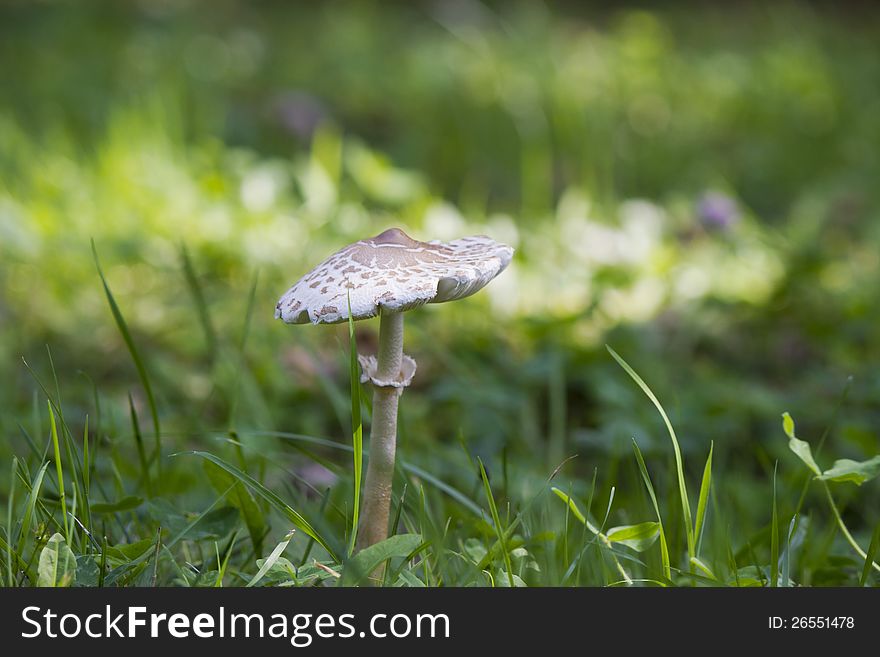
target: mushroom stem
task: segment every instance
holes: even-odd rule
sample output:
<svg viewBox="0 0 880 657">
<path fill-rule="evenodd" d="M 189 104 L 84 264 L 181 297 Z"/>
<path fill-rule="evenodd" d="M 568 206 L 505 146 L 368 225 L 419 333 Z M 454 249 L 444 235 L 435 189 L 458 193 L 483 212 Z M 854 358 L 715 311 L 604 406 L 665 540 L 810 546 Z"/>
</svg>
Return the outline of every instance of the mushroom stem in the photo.
<svg viewBox="0 0 880 657">
<path fill-rule="evenodd" d="M 402 388 L 375 385 L 369 455 L 357 541 L 358 551 L 387 539 L 396 445 L 398 403 Z M 400 375 L 403 356 L 403 313 L 383 311 L 380 315 L 379 346 L 377 362 L 377 379 L 389 381 L 397 379 Z"/>
</svg>

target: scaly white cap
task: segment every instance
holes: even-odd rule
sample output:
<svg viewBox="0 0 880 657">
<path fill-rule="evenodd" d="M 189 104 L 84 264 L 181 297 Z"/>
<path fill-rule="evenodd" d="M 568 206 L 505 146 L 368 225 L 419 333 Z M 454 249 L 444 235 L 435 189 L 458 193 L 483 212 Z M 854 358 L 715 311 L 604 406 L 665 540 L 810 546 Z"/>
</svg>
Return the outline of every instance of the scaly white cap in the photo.
<svg viewBox="0 0 880 657">
<path fill-rule="evenodd" d="M 513 248 L 484 236 L 465 237 L 448 243 L 416 241 L 399 229 L 391 228 L 374 237 L 356 242 L 342 249 L 318 265 L 289 289 L 276 304 L 275 317 L 292 324 L 313 323 L 336 323 L 347 321 L 349 297 L 354 321 L 378 316 L 382 307 L 397 312 L 409 310 L 428 303 L 441 303 L 466 297 L 478 291 L 507 267 L 513 255 Z"/>
</svg>

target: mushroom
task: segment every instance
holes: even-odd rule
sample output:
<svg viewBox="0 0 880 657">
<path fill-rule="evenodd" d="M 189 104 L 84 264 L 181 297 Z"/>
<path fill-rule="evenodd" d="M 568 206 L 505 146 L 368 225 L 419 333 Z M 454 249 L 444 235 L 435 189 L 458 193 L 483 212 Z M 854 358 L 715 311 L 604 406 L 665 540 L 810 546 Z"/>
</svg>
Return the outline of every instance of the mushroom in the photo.
<svg viewBox="0 0 880 657">
<path fill-rule="evenodd" d="M 330 324 L 348 321 L 350 311 L 354 321 L 380 316 L 378 356 L 358 356 L 362 369 L 361 382 L 371 382 L 374 387 L 373 412 L 369 456 L 357 542 L 358 550 L 387 539 L 395 454 L 398 401 L 402 392 L 411 382 L 416 370 L 416 361 L 403 353 L 403 313 L 425 304 L 452 301 L 474 294 L 506 268 L 513 256 L 513 249 L 484 236 L 465 237 L 448 243 L 416 241 L 400 229 L 391 228 L 374 237 L 350 244 L 325 260 L 304 276 L 283 295 L 276 306 L 275 317 L 291 324 Z"/>
</svg>

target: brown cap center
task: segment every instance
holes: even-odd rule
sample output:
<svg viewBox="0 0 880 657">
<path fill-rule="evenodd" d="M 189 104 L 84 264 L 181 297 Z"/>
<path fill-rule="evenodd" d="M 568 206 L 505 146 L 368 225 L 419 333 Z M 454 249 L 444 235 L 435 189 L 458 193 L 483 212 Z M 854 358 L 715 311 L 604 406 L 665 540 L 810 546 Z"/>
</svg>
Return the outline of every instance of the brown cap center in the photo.
<svg viewBox="0 0 880 657">
<path fill-rule="evenodd" d="M 403 231 L 397 228 L 391 228 L 368 240 L 366 240 L 375 244 L 395 244 L 410 247 L 415 247 L 419 246 L 419 242 L 411 238 Z"/>
</svg>

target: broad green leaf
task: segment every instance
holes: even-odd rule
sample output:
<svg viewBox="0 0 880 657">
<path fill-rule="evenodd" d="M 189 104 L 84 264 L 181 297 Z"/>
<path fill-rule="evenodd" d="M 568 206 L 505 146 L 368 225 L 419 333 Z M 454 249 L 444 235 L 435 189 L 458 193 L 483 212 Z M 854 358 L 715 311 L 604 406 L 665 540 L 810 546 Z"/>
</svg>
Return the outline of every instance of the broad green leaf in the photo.
<svg viewBox="0 0 880 657">
<path fill-rule="evenodd" d="M 484 544 L 479 539 L 471 537 L 465 540 L 463 544 L 463 552 L 472 560 L 474 564 L 479 564 L 487 556 L 488 551 Z"/>
<path fill-rule="evenodd" d="M 734 575 L 728 580 L 728 584 L 743 587 L 763 587 L 767 581 L 766 574 L 759 568 L 753 565 L 749 565 L 738 569 Z"/>
<path fill-rule="evenodd" d="M 788 412 L 782 414 L 783 420 L 783 428 L 789 439 L 789 447 L 815 475 L 821 475 L 821 470 L 813 458 L 811 451 L 810 445 L 806 442 L 797 438 L 795 434 L 795 427 L 794 422 Z"/>
<path fill-rule="evenodd" d="M 317 581 L 321 581 L 330 580 L 334 582 L 338 579 L 338 573 L 339 565 L 334 562 L 327 561 L 321 562 L 313 561 L 312 564 L 302 565 L 296 568 L 297 583 L 302 586 L 312 585 Z M 273 569 L 269 571 L 266 576 L 267 578 L 272 576 L 273 572 L 278 572 L 280 565 L 287 560 L 282 557 Z"/>
<path fill-rule="evenodd" d="M 279 557 L 276 562 L 272 564 L 268 571 L 265 573 L 260 581 L 266 585 L 270 584 L 286 586 L 299 584 L 301 579 L 305 579 L 300 575 L 311 572 L 313 577 L 317 569 L 297 568 L 291 561 L 284 557 Z M 256 564 L 261 570 L 268 559 L 256 559 Z"/>
<path fill-rule="evenodd" d="M 880 474 L 880 454 L 866 461 L 860 462 L 848 459 L 842 459 L 835 461 L 834 465 L 817 478 L 824 480 L 838 482 L 851 482 L 860 485 L 867 481 L 876 477 Z"/>
<path fill-rule="evenodd" d="M 90 508 L 93 514 L 108 514 L 131 510 L 140 506 L 144 502 L 143 498 L 136 496 L 127 496 L 114 502 L 93 503 Z"/>
<path fill-rule="evenodd" d="M 120 563 L 126 563 L 134 560 L 148 552 L 155 544 L 153 539 L 146 538 L 132 543 L 125 543 L 107 547 L 106 552 L 108 559 Z"/>
<path fill-rule="evenodd" d="M 521 572 L 525 569 L 530 569 L 541 573 L 541 568 L 526 548 L 522 547 L 517 547 L 510 552 L 512 562 L 515 570 Z"/>
<path fill-rule="evenodd" d="M 251 580 L 247 583 L 246 587 L 251 587 L 258 583 L 266 574 L 269 570 L 273 568 L 292 539 L 295 530 L 291 530 L 266 559 L 262 560 L 258 560 L 258 571 Z"/>
<path fill-rule="evenodd" d="M 189 585 L 194 588 L 214 588 L 218 577 L 219 573 L 216 569 L 211 569 L 200 572 L 194 576 Z"/>
<path fill-rule="evenodd" d="M 640 523 L 641 524 L 615 527 L 608 530 L 607 537 L 610 542 L 622 544 L 635 550 L 641 552 L 649 548 L 655 542 L 659 535 L 660 523 L 652 521 Z"/>
<path fill-rule="evenodd" d="M 521 577 L 513 573 L 509 573 L 504 570 L 499 568 L 492 574 L 495 582 L 495 586 L 499 588 L 511 588 L 509 587 L 522 588 L 527 587 L 527 585 Z"/>
<path fill-rule="evenodd" d="M 425 588 L 425 583 L 416 575 L 410 570 L 405 569 L 401 571 L 395 584 L 396 587 Z"/>
<path fill-rule="evenodd" d="M 80 555 L 77 559 L 77 566 L 75 579 L 73 585 L 79 587 L 97 587 L 99 580 L 99 567 L 93 555 Z"/>
<path fill-rule="evenodd" d="M 64 587 L 71 586 L 75 581 L 77 565 L 75 555 L 60 533 L 55 533 L 49 540 L 41 552 L 39 559 L 37 587 Z"/>
<path fill-rule="evenodd" d="M 783 429 L 786 435 L 790 438 L 795 438 L 795 426 L 793 420 L 788 412 L 784 412 L 782 415 L 783 419 Z"/>
<path fill-rule="evenodd" d="M 340 585 L 345 586 L 356 586 L 362 582 L 381 564 L 391 558 L 408 556 L 417 550 L 423 543 L 422 535 L 417 534 L 398 534 L 364 549 L 359 552 L 345 564 Z"/>
</svg>

